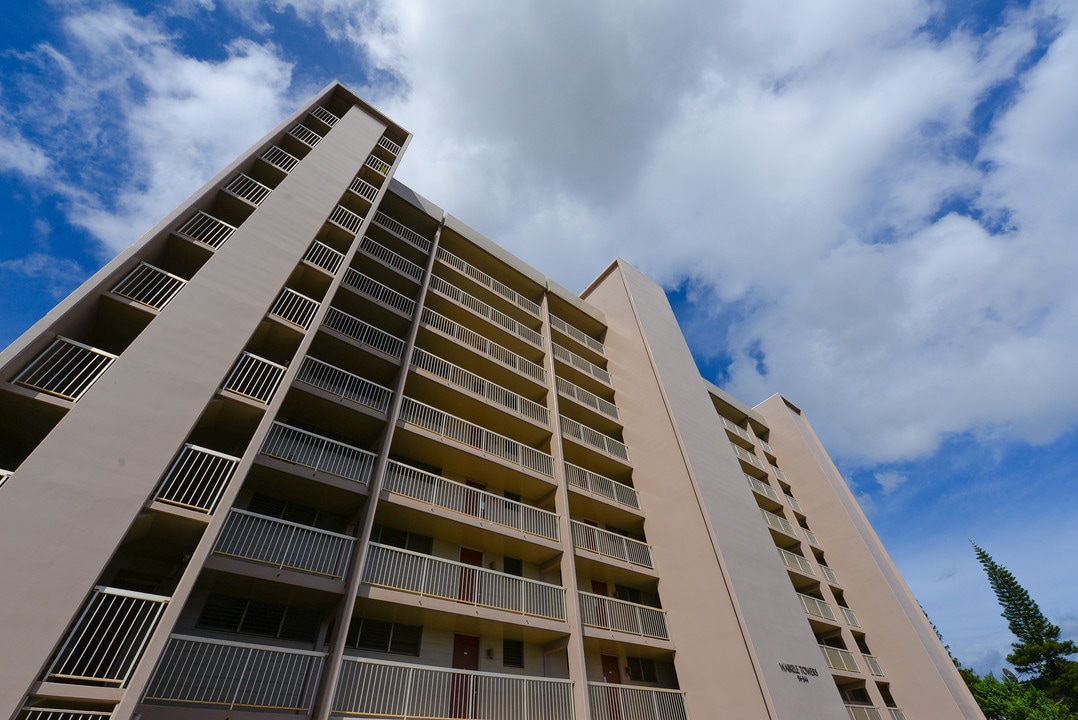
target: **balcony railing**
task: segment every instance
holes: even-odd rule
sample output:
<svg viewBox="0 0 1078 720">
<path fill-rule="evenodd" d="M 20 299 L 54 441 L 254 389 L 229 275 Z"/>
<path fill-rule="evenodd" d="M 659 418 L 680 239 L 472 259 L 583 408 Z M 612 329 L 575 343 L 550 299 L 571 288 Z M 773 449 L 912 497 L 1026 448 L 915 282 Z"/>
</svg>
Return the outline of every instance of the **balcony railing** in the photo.
<svg viewBox="0 0 1078 720">
<path fill-rule="evenodd" d="M 830 583 L 834 585 L 839 585 L 839 582 L 837 576 L 832 569 L 825 565 L 821 565 L 821 570 L 826 580 Z"/>
<path fill-rule="evenodd" d="M 244 174 L 240 174 L 225 186 L 224 190 L 233 195 L 255 206 L 259 206 L 272 191 L 272 188 L 265 185 Z"/>
<path fill-rule="evenodd" d="M 112 289 L 113 293 L 157 310 L 163 309 L 174 296 L 187 284 L 187 280 L 155 267 L 142 261 L 138 266 L 134 269 Z"/>
<path fill-rule="evenodd" d="M 617 406 L 561 377 L 555 377 L 558 393 L 615 420 L 620 420 Z"/>
<path fill-rule="evenodd" d="M 585 592 L 579 592 L 582 624 L 595 627 L 609 629 L 636 635 L 664 639 L 669 639 L 665 613 L 661 609 Z"/>
<path fill-rule="evenodd" d="M 349 190 L 372 203 L 376 200 L 379 189 L 359 177 L 355 177 L 349 186 Z"/>
<path fill-rule="evenodd" d="M 815 573 L 810 562 L 806 558 L 781 548 L 778 548 L 780 554 L 786 567 L 799 571 L 806 574 L 815 576 Z"/>
<path fill-rule="evenodd" d="M 240 460 L 236 457 L 211 450 L 188 443 L 183 448 L 170 468 L 156 494 L 155 500 L 206 513 L 213 513 L 221 495 L 231 478 Z"/>
<path fill-rule="evenodd" d="M 547 407 L 526 398 L 417 347 L 412 355 L 412 363 L 417 368 L 431 373 L 470 393 L 483 397 L 500 406 L 549 427 L 549 411 Z"/>
<path fill-rule="evenodd" d="M 554 513 L 456 482 L 428 472 L 391 460 L 387 468 L 384 483 L 384 488 L 397 494 L 523 532 L 557 541 L 559 537 L 558 516 Z"/>
<path fill-rule="evenodd" d="M 870 672 L 873 676 L 884 676 L 884 673 L 880 665 L 878 660 L 875 656 L 868 654 L 862 654 L 863 659 Z"/>
<path fill-rule="evenodd" d="M 799 593 L 797 595 L 805 613 L 809 615 L 834 621 L 836 618 L 834 611 L 830 604 L 820 599 Z"/>
<path fill-rule="evenodd" d="M 552 343 L 554 357 L 562 362 L 574 367 L 586 374 L 595 378 L 608 386 L 612 385 L 611 377 L 607 371 L 595 364 L 561 346 L 556 343 Z"/>
<path fill-rule="evenodd" d="M 757 492 L 777 502 L 778 502 L 779 498 L 777 491 L 768 484 L 750 475 L 746 474 L 745 477 L 752 488 Z"/>
<path fill-rule="evenodd" d="M 846 704 L 845 706 L 849 714 L 851 720 L 882 720 L 882 717 L 878 709 L 872 706 Z"/>
<path fill-rule="evenodd" d="M 365 218 L 340 205 L 337 205 L 330 214 L 328 220 L 346 230 L 353 235 L 359 235 Z"/>
<path fill-rule="evenodd" d="M 807 528 L 802 528 L 803 531 L 806 538 L 810 544 L 815 547 L 821 547 L 820 543 L 817 536 L 812 531 Z"/>
<path fill-rule="evenodd" d="M 550 314 L 550 321 L 551 327 L 558 330 L 565 335 L 575 340 L 582 345 L 601 355 L 605 356 L 605 346 L 599 341 L 554 315 Z"/>
<path fill-rule="evenodd" d="M 785 497 L 790 507 L 797 512 L 803 512 L 802 508 L 800 504 L 793 496 L 786 494 Z"/>
<path fill-rule="evenodd" d="M 244 351 L 223 385 L 224 389 L 253 399 L 267 404 L 276 391 L 287 368 Z"/>
<path fill-rule="evenodd" d="M 787 483 L 787 478 L 785 474 L 781 469 L 774 465 L 770 463 L 770 468 L 774 475 L 779 479 Z"/>
<path fill-rule="evenodd" d="M 360 242 L 360 250 L 367 255 L 377 259 L 386 265 L 395 269 L 414 280 L 421 281 L 425 271 L 423 267 L 407 259 L 365 235 Z"/>
<path fill-rule="evenodd" d="M 764 465 L 760 459 L 754 454 L 738 445 L 731 443 L 731 446 L 734 450 L 738 458 L 760 469 L 764 469 Z"/>
<path fill-rule="evenodd" d="M 638 492 L 633 488 L 569 463 L 564 463 L 564 468 L 566 479 L 569 484 L 615 501 L 619 503 L 638 510 L 640 509 Z"/>
<path fill-rule="evenodd" d="M 470 278 L 477 283 L 487 288 L 518 306 L 537 318 L 541 317 L 541 307 L 536 303 L 521 295 L 503 283 L 495 279 L 488 274 L 448 251 L 443 248 L 439 247 L 436 255 L 437 259 Z"/>
<path fill-rule="evenodd" d="M 432 245 L 432 241 L 415 231 L 390 217 L 382 212 L 377 212 L 374 219 L 374 223 L 383 229 L 388 231 L 408 243 L 419 249 L 425 253 L 429 253 Z"/>
<path fill-rule="evenodd" d="M 271 309 L 270 314 L 299 327 L 305 329 L 309 328 L 311 322 L 319 307 L 320 303 L 289 288 L 285 287 Z"/>
<path fill-rule="evenodd" d="M 852 627 L 860 628 L 861 626 L 855 612 L 846 607 L 840 606 L 841 611 L 848 625 Z"/>
<path fill-rule="evenodd" d="M 0 487 L 2 487 L 6 482 L 14 473 L 8 470 L 0 469 Z"/>
<path fill-rule="evenodd" d="M 365 165 L 369 167 L 381 175 L 387 176 L 391 168 L 390 164 L 371 154 L 365 162 Z"/>
<path fill-rule="evenodd" d="M 542 335 L 452 284 L 437 276 L 432 276 L 430 286 L 431 290 L 451 300 L 490 322 L 515 335 L 527 342 L 539 348 L 543 348 L 543 339 Z"/>
<path fill-rule="evenodd" d="M 650 546 L 645 543 L 589 525 L 575 521 L 571 521 L 571 525 L 574 547 L 586 550 L 648 568 L 653 568 L 653 564 Z"/>
<path fill-rule="evenodd" d="M 888 708 L 889 714 L 891 720 L 906 720 L 906 716 L 902 710 L 897 708 Z"/>
<path fill-rule="evenodd" d="M 317 145 L 322 138 L 322 136 L 301 124 L 297 124 L 288 131 L 290 135 L 312 148 Z"/>
<path fill-rule="evenodd" d="M 94 383 L 111 365 L 118 356 L 58 335 L 50 345 L 16 376 L 14 383 L 72 401 L 78 401 Z"/>
<path fill-rule="evenodd" d="M 329 392 L 340 397 L 384 413 L 388 410 L 392 394 L 391 390 L 352 373 L 348 372 L 307 355 L 302 362 L 296 380 Z"/>
<path fill-rule="evenodd" d="M 763 450 L 774 457 L 775 453 L 771 445 L 766 441 L 761 438 L 758 438 L 758 441 Z"/>
<path fill-rule="evenodd" d="M 177 234 L 215 249 L 224 244 L 231 236 L 238 229 L 204 212 L 200 211 L 176 230 Z"/>
<path fill-rule="evenodd" d="M 108 720 L 114 714 L 110 711 L 100 711 L 67 709 L 32 707 L 24 706 L 22 710 L 17 716 L 19 720 Z"/>
<path fill-rule="evenodd" d="M 339 120 L 337 116 L 324 108 L 320 106 L 315 106 L 310 110 L 310 114 L 330 127 L 334 126 Z"/>
<path fill-rule="evenodd" d="M 375 459 L 374 453 L 296 428 L 275 421 L 268 432 L 260 450 L 262 454 L 313 469 L 368 484 Z"/>
<path fill-rule="evenodd" d="M 515 675 L 484 673 L 373 660 L 344 656 L 331 712 L 345 716 L 412 719 L 433 718 L 462 718 L 468 720 L 573 720 L 572 681 Z"/>
<path fill-rule="evenodd" d="M 560 586 L 494 571 L 485 568 L 438 558 L 425 554 L 370 542 L 363 571 L 363 581 L 368 584 L 396 589 L 425 596 L 446 599 L 465 604 L 499 609 L 518 614 L 560 620 L 565 620 L 565 590 Z"/>
<path fill-rule="evenodd" d="M 752 442 L 752 436 L 748 431 L 726 418 L 727 417 L 720 416 L 721 422 L 725 429 L 747 441 Z"/>
<path fill-rule="evenodd" d="M 326 531 L 296 523 L 260 515 L 233 507 L 213 548 L 216 554 L 244 559 L 281 568 L 339 579 L 344 578 L 354 540 L 351 536 Z"/>
<path fill-rule="evenodd" d="M 362 320 L 331 306 L 327 311 L 323 324 L 324 327 L 334 330 L 362 344 L 398 359 L 401 357 L 405 343 L 398 338 L 377 328 Z"/>
<path fill-rule="evenodd" d="M 493 360 L 545 385 L 546 381 L 545 369 L 540 365 L 530 361 L 477 333 L 425 307 L 422 312 L 422 319 L 425 324 L 457 340 Z"/>
<path fill-rule="evenodd" d="M 261 159 L 287 173 L 288 173 L 298 164 L 299 159 L 280 148 L 276 146 L 272 146 L 262 153 Z"/>
<path fill-rule="evenodd" d="M 553 477 L 553 460 L 552 456 L 430 406 L 410 398 L 404 397 L 400 414 L 401 421 L 418 426 L 530 470 Z"/>
<path fill-rule="evenodd" d="M 45 673 L 45 680 L 59 682 L 93 683 L 117 687 L 125 687 L 168 601 L 168 597 L 97 586 Z"/>
<path fill-rule="evenodd" d="M 308 714 L 312 705 L 315 688 L 326 654 L 179 635 L 172 635 L 154 674 L 147 687 L 143 701 L 216 706 L 229 709 L 289 711 Z"/>
<path fill-rule="evenodd" d="M 335 274 L 340 267 L 344 259 L 344 255 L 336 250 L 324 244 L 317 240 L 315 240 L 303 257 L 304 260 L 333 274 Z"/>
<path fill-rule="evenodd" d="M 343 282 L 348 287 L 363 295 L 396 309 L 410 317 L 415 307 L 415 302 L 406 296 L 371 278 L 351 267 L 346 270 Z"/>
<path fill-rule="evenodd" d="M 768 511 L 761 509 L 764 519 L 770 527 L 780 531 L 788 535 L 797 537 L 794 527 L 789 521 L 782 517 Z"/>
<path fill-rule="evenodd" d="M 681 691 L 615 684 L 588 682 L 590 714 L 594 720 L 689 720 L 685 704 L 684 695 Z"/>
<path fill-rule="evenodd" d="M 383 135 L 378 140 L 377 145 L 385 149 L 394 155 L 399 155 L 402 149 L 400 145 L 390 140 Z"/>
<path fill-rule="evenodd" d="M 845 649 L 832 647 L 820 644 L 820 648 L 823 654 L 825 661 L 829 668 L 849 672 L 861 672 L 852 653 Z"/>
<path fill-rule="evenodd" d="M 560 426 L 562 435 L 574 438 L 609 455 L 616 457 L 629 463 L 629 454 L 626 446 L 618 440 L 614 439 L 565 416 L 560 416 Z"/>
</svg>

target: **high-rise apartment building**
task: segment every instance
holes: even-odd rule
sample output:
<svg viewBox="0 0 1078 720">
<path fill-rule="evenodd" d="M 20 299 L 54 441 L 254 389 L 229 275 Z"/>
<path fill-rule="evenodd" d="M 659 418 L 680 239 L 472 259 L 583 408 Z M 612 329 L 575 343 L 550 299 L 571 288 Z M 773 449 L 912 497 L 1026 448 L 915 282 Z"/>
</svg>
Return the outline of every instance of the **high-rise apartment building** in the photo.
<svg viewBox="0 0 1078 720">
<path fill-rule="evenodd" d="M 983 720 L 941 644 L 800 410 L 777 394 L 753 409 L 701 379 L 662 289 L 629 265 L 617 260 L 578 298 L 392 178 L 410 135 L 347 90 L 334 83 L 83 285 L 0 356 L 0 717 L 46 720 L 302 717 L 519 720 L 874 720 Z"/>
</svg>

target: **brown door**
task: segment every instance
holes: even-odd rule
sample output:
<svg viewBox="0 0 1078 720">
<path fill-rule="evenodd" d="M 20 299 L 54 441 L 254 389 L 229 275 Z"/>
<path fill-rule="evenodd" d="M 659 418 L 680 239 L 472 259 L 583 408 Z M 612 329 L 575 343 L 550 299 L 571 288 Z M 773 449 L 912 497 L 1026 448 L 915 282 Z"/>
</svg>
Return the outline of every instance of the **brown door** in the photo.
<svg viewBox="0 0 1078 720">
<path fill-rule="evenodd" d="M 595 616 L 597 620 L 598 625 L 602 627 L 609 627 L 607 615 L 607 606 L 605 601 L 597 598 L 593 598 L 596 608 Z M 608 587 L 607 583 L 595 580 L 591 580 L 592 594 L 602 597 L 608 597 Z M 613 666 L 615 671 L 617 671 L 616 657 Z M 605 675 L 605 664 L 604 666 L 604 677 Z M 603 656 L 604 658 L 611 656 Z"/>
<path fill-rule="evenodd" d="M 464 511 L 468 514 L 482 518 L 485 503 L 483 496 L 476 492 L 470 492 L 466 491 Z M 486 485 L 468 479 L 466 482 L 467 487 L 482 491 L 486 489 Z"/>
<path fill-rule="evenodd" d="M 618 656 L 601 655 L 601 659 L 604 682 L 614 686 L 620 684 L 620 673 Z M 616 687 L 607 687 L 606 692 L 607 716 L 608 720 L 622 720 L 620 695 Z"/>
<path fill-rule="evenodd" d="M 454 673 L 451 687 L 450 710 L 450 718 L 469 718 L 474 717 L 474 695 L 475 689 L 474 676 L 466 673 Z M 453 648 L 453 668 L 457 670 L 477 671 L 479 666 L 479 637 L 466 635 L 455 634 Z"/>
<path fill-rule="evenodd" d="M 472 603 L 478 603 L 477 590 L 478 571 L 468 567 L 461 567 L 458 591 L 458 598 L 461 602 Z M 460 552 L 460 562 L 464 565 L 478 567 L 482 567 L 483 555 L 482 551 L 461 547 Z"/>
</svg>

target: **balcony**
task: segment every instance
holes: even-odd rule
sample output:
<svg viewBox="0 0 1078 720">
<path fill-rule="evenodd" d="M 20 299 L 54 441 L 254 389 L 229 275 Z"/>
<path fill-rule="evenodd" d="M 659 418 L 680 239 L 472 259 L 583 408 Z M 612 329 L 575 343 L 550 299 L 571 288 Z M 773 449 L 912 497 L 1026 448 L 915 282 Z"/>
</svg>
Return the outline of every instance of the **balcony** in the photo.
<svg viewBox="0 0 1078 720">
<path fill-rule="evenodd" d="M 624 444 L 617 440 L 564 416 L 560 416 L 560 426 L 562 435 L 570 437 L 579 441 L 606 454 L 628 463 L 629 457 L 627 448 Z"/>
<path fill-rule="evenodd" d="M 527 676 L 467 671 L 364 659 L 345 656 L 342 663 L 332 709 L 334 715 L 412 719 L 425 718 L 463 718 L 469 720 L 496 718 L 500 720 L 573 720 L 574 716 L 571 681 Z"/>
<path fill-rule="evenodd" d="M 824 645 L 820 645 L 825 661 L 829 668 L 842 671 L 856 673 L 860 671 L 853 654 L 847 650 Z"/>
<path fill-rule="evenodd" d="M 802 528 L 802 529 L 807 540 L 812 546 L 817 547 L 821 547 L 820 543 L 815 533 L 807 528 Z"/>
<path fill-rule="evenodd" d="M 391 168 L 390 164 L 371 154 L 365 162 L 365 165 L 379 174 L 383 176 L 387 176 Z"/>
<path fill-rule="evenodd" d="M 502 526 L 555 541 L 559 540 L 558 516 L 551 512 L 534 507 L 423 471 L 395 461 L 390 461 L 385 474 L 384 488 L 391 492 Z"/>
<path fill-rule="evenodd" d="M 259 451 L 264 455 L 355 481 L 364 485 L 368 485 L 375 458 L 373 453 L 296 428 L 274 421 Z"/>
<path fill-rule="evenodd" d="M 24 706 L 16 717 L 20 720 L 109 720 L 114 714 L 110 711 L 81 710 L 49 708 Z"/>
<path fill-rule="evenodd" d="M 322 136 L 303 125 L 298 123 L 288 131 L 288 134 L 295 138 L 304 144 L 311 148 L 315 147 L 322 138 Z"/>
<path fill-rule="evenodd" d="M 13 381 L 19 385 L 72 401 L 78 401 L 115 360 L 117 356 L 58 335 L 45 351 L 38 355 Z"/>
<path fill-rule="evenodd" d="M 541 307 L 536 303 L 521 295 L 503 283 L 495 279 L 486 273 L 441 247 L 439 247 L 436 254 L 438 260 L 453 268 L 460 273 L 468 277 L 478 284 L 492 291 L 537 318 L 541 318 Z"/>
<path fill-rule="evenodd" d="M 768 511 L 761 509 L 761 512 L 768 526 L 785 534 L 791 536 L 796 537 L 796 532 L 793 525 L 789 521 L 782 517 Z"/>
<path fill-rule="evenodd" d="M 377 543 L 369 543 L 363 574 L 364 583 L 452 601 L 464 604 L 497 609 L 521 615 L 565 621 L 565 591 L 563 587 L 490 570 L 483 568 Z"/>
<path fill-rule="evenodd" d="M 788 482 L 787 478 L 784 472 L 776 466 L 771 463 L 769 466 L 772 473 L 780 480 L 784 482 Z"/>
<path fill-rule="evenodd" d="M 884 676 L 884 673 L 880 665 L 878 660 L 875 656 L 868 654 L 862 654 L 862 657 L 871 675 L 879 677 Z"/>
<path fill-rule="evenodd" d="M 410 317 L 415 309 L 415 302 L 406 296 L 350 267 L 346 272 L 343 280 L 343 284 L 361 295 L 387 306 L 393 308 Z"/>
<path fill-rule="evenodd" d="M 328 221 L 333 223 L 355 236 L 360 233 L 365 218 L 340 205 L 337 205 L 330 214 Z"/>
<path fill-rule="evenodd" d="M 45 681 L 87 684 L 115 687 L 125 687 L 168 601 L 168 597 L 128 591 L 99 586 L 94 589 L 90 598 L 45 673 Z"/>
<path fill-rule="evenodd" d="M 861 626 L 855 613 L 850 609 L 840 605 L 840 609 L 848 625 L 859 629 Z"/>
<path fill-rule="evenodd" d="M 272 146 L 260 155 L 261 159 L 288 174 L 298 164 L 299 159 L 277 146 Z"/>
<path fill-rule="evenodd" d="M 412 245 L 426 254 L 429 254 L 432 246 L 432 241 L 424 237 L 419 233 L 411 229 L 399 222 L 393 219 L 384 213 L 379 211 L 375 214 L 374 224 L 396 236 L 400 239 Z"/>
<path fill-rule="evenodd" d="M 225 186 L 224 190 L 230 194 L 256 207 L 259 206 L 272 191 L 272 188 L 265 185 L 244 174 L 240 174 Z"/>
<path fill-rule="evenodd" d="M 214 546 L 215 554 L 243 559 L 280 568 L 318 575 L 342 580 L 346 572 L 354 540 L 351 536 L 330 532 L 299 524 L 260 515 L 232 507 Z"/>
<path fill-rule="evenodd" d="M 612 381 L 608 372 L 597 365 L 553 342 L 553 354 L 556 359 L 575 368 L 583 373 L 596 379 L 608 386 L 612 386 Z"/>
<path fill-rule="evenodd" d="M 145 262 L 142 262 L 112 289 L 112 293 L 159 311 L 187 284 L 187 280 L 155 267 Z"/>
<path fill-rule="evenodd" d="M 335 274 L 340 267 L 344 259 L 344 255 L 325 244 L 315 240 L 303 257 L 303 260 L 325 270 L 331 274 Z"/>
<path fill-rule="evenodd" d="M 361 344 L 397 359 L 401 358 L 405 343 L 398 338 L 377 328 L 362 320 L 331 306 L 327 311 L 323 323 L 323 327 L 334 330 L 352 339 Z"/>
<path fill-rule="evenodd" d="M 227 390 L 263 403 L 268 403 L 277 389 L 287 368 L 244 351 L 223 385 L 223 389 Z"/>
<path fill-rule="evenodd" d="M 803 514 L 802 508 L 800 504 L 793 496 L 786 494 L 785 497 L 787 502 L 791 508 L 795 511 Z"/>
<path fill-rule="evenodd" d="M 878 709 L 872 706 L 846 704 L 845 706 L 849 714 L 850 720 L 882 720 L 882 717 Z"/>
<path fill-rule="evenodd" d="M 204 212 L 200 211 L 176 230 L 176 234 L 214 249 L 218 248 L 228 240 L 237 228 L 214 217 Z"/>
<path fill-rule="evenodd" d="M 220 708 L 288 711 L 298 713 L 309 713 L 313 702 L 315 689 L 326 654 L 179 635 L 172 635 L 145 693 L 143 702 L 215 706 Z"/>
<path fill-rule="evenodd" d="M 359 177 L 355 177 L 349 186 L 349 190 L 367 201 L 372 203 L 376 200 L 379 189 Z"/>
<path fill-rule="evenodd" d="M 282 290 L 280 295 L 270 310 L 270 314 L 304 330 L 308 329 L 313 318 L 319 307 L 320 303 L 287 287 Z"/>
<path fill-rule="evenodd" d="M 417 282 L 421 281 L 425 272 L 424 268 L 419 265 L 408 260 L 402 256 L 365 235 L 360 242 L 360 251 L 366 255 L 376 259 L 383 264 L 396 270 Z"/>
<path fill-rule="evenodd" d="M 383 135 L 379 139 L 377 143 L 378 146 L 386 150 L 395 156 L 400 154 L 402 148 L 398 143 L 393 142 Z"/>
<path fill-rule="evenodd" d="M 392 391 L 354 374 L 306 355 L 295 380 L 325 391 L 339 397 L 383 413 L 387 412 L 392 395 Z"/>
<path fill-rule="evenodd" d="M 720 419 L 722 424 L 726 430 L 751 443 L 753 438 L 751 434 L 743 428 L 724 417 L 720 416 Z"/>
<path fill-rule="evenodd" d="M 762 470 L 764 469 L 764 464 L 756 455 L 738 445 L 731 443 L 731 446 L 738 458 L 747 463 Z"/>
<path fill-rule="evenodd" d="M 839 582 L 837 576 L 832 569 L 825 565 L 821 565 L 820 567 L 823 574 L 826 580 L 830 583 L 834 585 L 839 585 Z"/>
<path fill-rule="evenodd" d="M 579 596 L 582 621 L 584 625 L 627 633 L 640 636 L 662 639 L 669 639 L 665 612 L 661 609 L 580 591 Z"/>
<path fill-rule="evenodd" d="M 563 320 L 552 314 L 551 313 L 550 318 L 551 327 L 600 355 L 605 357 L 605 346 L 599 341 L 595 339 Z"/>
<path fill-rule="evenodd" d="M 621 420 L 617 406 L 561 377 L 556 377 L 556 384 L 559 395 L 571 399 L 580 404 L 615 420 Z"/>
<path fill-rule="evenodd" d="M 574 547 L 648 568 L 654 568 L 650 547 L 645 543 L 589 525 L 575 521 L 570 521 Z"/>
<path fill-rule="evenodd" d="M 542 366 L 532 362 L 477 333 L 424 306 L 422 313 L 422 320 L 426 325 L 471 348 L 500 364 L 510 368 L 523 375 L 542 384 L 546 385 L 546 373 Z"/>
<path fill-rule="evenodd" d="M 767 497 L 776 502 L 779 501 L 778 493 L 768 484 L 752 476 L 746 474 L 745 476 L 752 489 L 758 493 Z"/>
<path fill-rule="evenodd" d="M 154 499 L 158 501 L 208 514 L 214 511 L 224 489 L 230 480 L 239 462 L 239 458 L 187 443 L 183 448 L 166 475 Z"/>
<path fill-rule="evenodd" d="M 906 716 L 902 710 L 897 708 L 888 708 L 889 715 L 892 720 L 906 720 Z"/>
<path fill-rule="evenodd" d="M 786 567 L 815 577 L 815 573 L 810 562 L 806 558 L 778 547 L 780 554 Z"/>
<path fill-rule="evenodd" d="M 762 449 L 768 454 L 774 457 L 775 453 L 771 445 L 766 441 L 761 438 L 758 438 L 758 441 Z"/>
<path fill-rule="evenodd" d="M 803 609 L 806 614 L 819 618 L 835 621 L 836 617 L 833 609 L 830 604 L 820 599 L 799 593 L 797 595 Z"/>
<path fill-rule="evenodd" d="M 504 330 L 518 337 L 528 343 L 540 349 L 544 347 L 542 335 L 482 301 L 445 280 L 437 276 L 431 276 L 430 289 L 439 295 L 449 299 Z"/>
<path fill-rule="evenodd" d="M 636 510 L 640 509 L 638 492 L 633 488 L 569 463 L 564 463 L 564 469 L 567 482 L 571 485 L 604 497 Z"/>
<path fill-rule="evenodd" d="M 552 456 L 432 407 L 405 396 L 401 409 L 400 417 L 401 421 L 415 425 L 447 438 L 451 439 L 529 470 L 553 477 L 553 460 Z"/>
<path fill-rule="evenodd" d="M 588 687 L 591 720 L 688 720 L 688 716 L 683 692 L 672 690 L 593 682 L 589 682 Z"/>
<path fill-rule="evenodd" d="M 320 106 L 314 106 L 310 111 L 310 115 L 316 118 L 330 127 L 332 127 L 340 120 L 337 116 Z"/>
</svg>

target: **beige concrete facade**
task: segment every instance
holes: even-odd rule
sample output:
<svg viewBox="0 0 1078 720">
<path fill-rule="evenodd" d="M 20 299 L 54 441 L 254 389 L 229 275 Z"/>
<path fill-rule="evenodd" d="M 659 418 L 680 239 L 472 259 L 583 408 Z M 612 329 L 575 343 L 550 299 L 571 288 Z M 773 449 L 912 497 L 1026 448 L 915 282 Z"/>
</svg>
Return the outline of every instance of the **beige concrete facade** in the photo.
<svg viewBox="0 0 1078 720">
<path fill-rule="evenodd" d="M 578 298 L 392 177 L 411 136 L 340 85 L 334 83 L 211 181 L 0 355 L 0 648 L 0 717 L 36 720 L 302 717 L 701 720 L 706 718 L 942 720 L 982 718 L 919 608 L 800 411 L 777 395 L 753 410 L 701 379 L 661 287 L 618 260 Z"/>
</svg>

